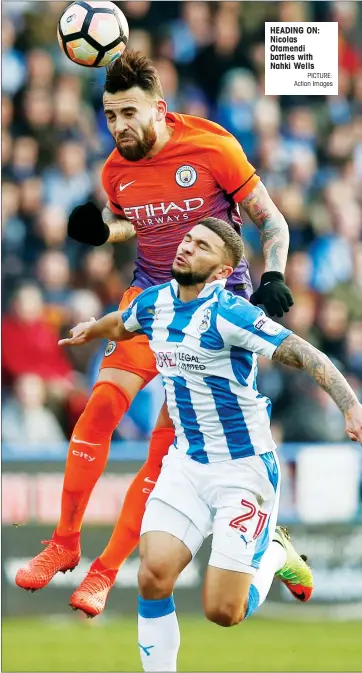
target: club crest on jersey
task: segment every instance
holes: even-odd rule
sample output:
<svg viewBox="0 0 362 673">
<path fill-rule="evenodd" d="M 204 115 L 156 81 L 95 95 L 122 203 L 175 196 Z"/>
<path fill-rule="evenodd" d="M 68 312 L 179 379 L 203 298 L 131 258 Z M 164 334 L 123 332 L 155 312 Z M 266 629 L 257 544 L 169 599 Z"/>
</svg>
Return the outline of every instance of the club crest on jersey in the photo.
<svg viewBox="0 0 362 673">
<path fill-rule="evenodd" d="M 184 187 L 190 187 L 196 182 L 197 178 L 197 172 L 192 166 L 188 165 L 184 165 L 177 169 L 175 176 L 176 181 L 179 186 Z"/>
<path fill-rule="evenodd" d="M 105 350 L 105 354 L 104 352 L 105 357 L 107 357 L 111 355 L 115 350 L 117 345 L 115 341 L 109 341 Z"/>
<path fill-rule="evenodd" d="M 146 312 L 154 316 L 154 320 L 155 322 L 158 318 L 161 312 L 161 308 L 156 309 L 152 308 L 148 308 Z"/>
<path fill-rule="evenodd" d="M 202 321 L 198 329 L 200 333 L 204 333 L 205 332 L 209 329 L 211 320 L 211 313 L 210 309 L 205 309 Z"/>
</svg>

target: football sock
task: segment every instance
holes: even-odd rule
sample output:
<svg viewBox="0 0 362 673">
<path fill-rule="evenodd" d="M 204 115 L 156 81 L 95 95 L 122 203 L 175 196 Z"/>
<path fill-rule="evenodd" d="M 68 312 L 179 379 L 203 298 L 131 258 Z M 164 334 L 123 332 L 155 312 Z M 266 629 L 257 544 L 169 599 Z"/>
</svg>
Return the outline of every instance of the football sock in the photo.
<svg viewBox="0 0 362 673">
<path fill-rule="evenodd" d="M 62 546 L 67 548 L 68 550 L 77 551 L 79 545 L 80 533 L 76 532 L 66 536 L 60 536 L 55 530 L 52 536 L 52 540 L 56 543 Z"/>
<path fill-rule="evenodd" d="M 101 561 L 107 568 L 118 569 L 136 547 L 139 541 L 141 525 L 146 503 L 150 493 L 154 487 L 161 470 L 162 461 L 174 439 L 174 428 L 157 428 L 153 431 L 150 442 L 148 459 L 132 482 L 127 492 L 122 509 L 109 542 L 100 557 Z"/>
<path fill-rule="evenodd" d="M 248 606 L 245 618 L 249 617 L 265 600 L 270 589 L 275 573 L 282 568 L 286 560 L 286 550 L 279 543 L 272 541 L 263 555 L 260 564 L 260 566 L 255 575 L 249 590 L 249 597 Z"/>
<path fill-rule="evenodd" d="M 103 472 L 107 462 L 112 434 L 124 414 L 130 406 L 130 399 L 126 391 L 111 382 L 100 382 L 96 385 L 84 411 L 77 422 L 70 442 L 66 464 L 61 505 L 61 515 L 56 531 L 58 535 L 63 536 L 69 535 L 80 531 L 85 511 L 90 497 L 96 483 Z"/>
<path fill-rule="evenodd" d="M 180 634 L 173 596 L 158 600 L 152 600 L 144 599 L 138 596 L 138 641 L 141 659 L 144 671 L 173 672 L 177 670 L 177 656 L 180 644 Z"/>
</svg>

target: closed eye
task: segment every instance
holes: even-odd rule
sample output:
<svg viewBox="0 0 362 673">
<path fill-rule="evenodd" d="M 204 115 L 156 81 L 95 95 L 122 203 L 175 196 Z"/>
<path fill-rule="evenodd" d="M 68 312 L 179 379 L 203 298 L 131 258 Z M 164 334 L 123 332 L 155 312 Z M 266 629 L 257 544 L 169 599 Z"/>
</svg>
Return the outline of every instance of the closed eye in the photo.
<svg viewBox="0 0 362 673">
<path fill-rule="evenodd" d="M 207 242 L 203 240 L 199 240 L 198 242 L 198 246 L 203 250 L 209 251 L 211 250 L 210 246 Z"/>
</svg>

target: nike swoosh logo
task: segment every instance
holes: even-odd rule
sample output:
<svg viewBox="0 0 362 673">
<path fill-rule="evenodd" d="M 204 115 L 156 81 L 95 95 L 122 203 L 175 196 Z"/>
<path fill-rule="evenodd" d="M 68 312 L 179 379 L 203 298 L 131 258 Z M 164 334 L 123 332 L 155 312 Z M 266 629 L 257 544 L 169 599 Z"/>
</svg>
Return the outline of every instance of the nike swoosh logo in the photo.
<svg viewBox="0 0 362 673">
<path fill-rule="evenodd" d="M 148 482 L 154 484 L 156 484 L 156 481 L 151 480 L 149 477 L 147 477 L 143 479 L 145 480 L 143 481 Z"/>
<path fill-rule="evenodd" d="M 92 446 L 101 446 L 101 444 L 99 443 L 93 443 L 78 439 L 75 435 L 73 438 L 72 436 L 72 440 L 74 443 L 83 444 L 84 444 Z"/>
<path fill-rule="evenodd" d="M 119 188 L 121 192 L 127 187 L 135 182 L 136 181 L 132 181 L 124 185 L 120 184 Z"/>
</svg>

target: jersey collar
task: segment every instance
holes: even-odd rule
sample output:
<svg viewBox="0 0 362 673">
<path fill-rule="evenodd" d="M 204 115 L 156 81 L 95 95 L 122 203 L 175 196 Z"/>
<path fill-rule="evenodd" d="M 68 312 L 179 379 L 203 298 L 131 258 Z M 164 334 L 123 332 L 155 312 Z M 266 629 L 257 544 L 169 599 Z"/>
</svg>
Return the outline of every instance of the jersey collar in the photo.
<svg viewBox="0 0 362 673">
<path fill-rule="evenodd" d="M 215 290 L 219 288 L 221 289 L 225 287 L 227 279 L 218 279 L 204 285 L 205 286 L 196 298 L 196 299 L 205 298 L 211 297 Z M 176 280 L 172 279 L 170 282 L 173 292 L 176 298 L 178 298 L 178 290 L 179 286 Z"/>
</svg>

